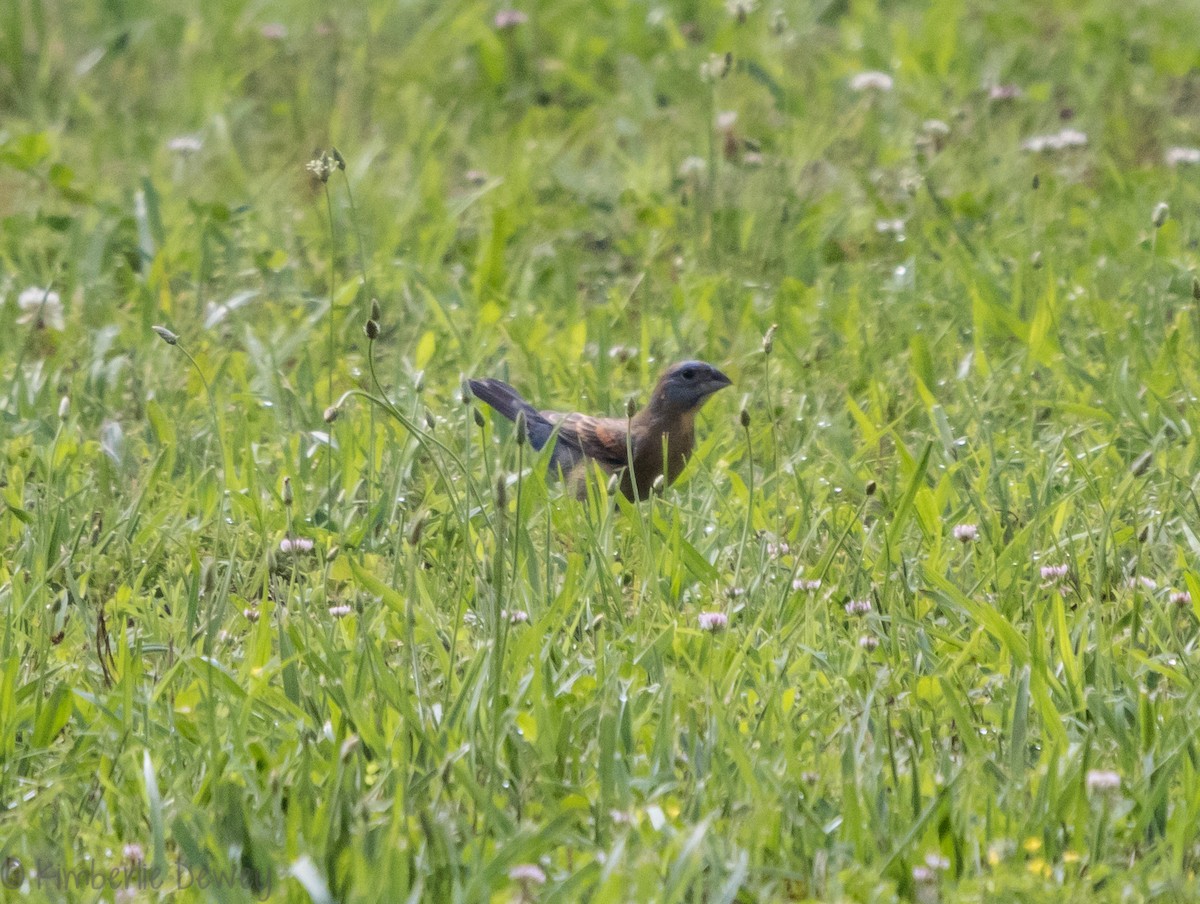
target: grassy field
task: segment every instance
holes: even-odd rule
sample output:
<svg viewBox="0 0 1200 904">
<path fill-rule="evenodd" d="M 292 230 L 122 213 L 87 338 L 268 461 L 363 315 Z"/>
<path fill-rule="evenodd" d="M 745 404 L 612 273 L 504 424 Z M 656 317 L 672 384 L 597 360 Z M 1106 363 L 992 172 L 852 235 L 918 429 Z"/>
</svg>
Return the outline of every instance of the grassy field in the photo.
<svg viewBox="0 0 1200 904">
<path fill-rule="evenodd" d="M 468 0 L 327 5 L 306 0 L 6 0 L 0 7 L 0 897 L 7 901 L 1074 902 L 1200 901 L 1200 424 L 1200 7 L 1190 0 L 828 0 L 824 3 L 544 0 L 514 9 Z M 677 485 L 639 507 L 595 489 L 585 505 L 542 478 L 542 458 L 462 394 L 463 376 L 502 376 L 542 406 L 621 414 L 667 364 L 691 356 L 715 363 L 735 380 L 700 415 L 698 453 Z M 364 335 L 376 299 L 378 338 Z"/>
</svg>

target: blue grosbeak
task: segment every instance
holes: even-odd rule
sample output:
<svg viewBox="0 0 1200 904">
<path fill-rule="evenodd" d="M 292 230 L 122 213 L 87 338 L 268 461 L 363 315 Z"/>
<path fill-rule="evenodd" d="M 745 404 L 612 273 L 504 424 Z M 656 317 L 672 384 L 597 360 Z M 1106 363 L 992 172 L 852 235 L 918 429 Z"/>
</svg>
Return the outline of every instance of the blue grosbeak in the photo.
<svg viewBox="0 0 1200 904">
<path fill-rule="evenodd" d="M 670 367 L 661 376 L 646 407 L 628 418 L 591 416 L 580 414 L 537 410 L 507 384 L 496 379 L 469 380 L 472 393 L 508 419 L 515 421 L 520 413 L 524 415 L 529 442 L 540 451 L 557 431 L 557 438 L 549 466 L 577 482 L 581 496 L 589 460 L 597 463 L 608 474 L 621 474 L 621 490 L 628 499 L 648 497 L 656 480 L 664 474 L 667 485 L 673 482 L 685 466 L 694 447 L 694 415 L 712 394 L 732 384 L 730 378 L 711 365 L 698 361 L 686 361 Z"/>
</svg>

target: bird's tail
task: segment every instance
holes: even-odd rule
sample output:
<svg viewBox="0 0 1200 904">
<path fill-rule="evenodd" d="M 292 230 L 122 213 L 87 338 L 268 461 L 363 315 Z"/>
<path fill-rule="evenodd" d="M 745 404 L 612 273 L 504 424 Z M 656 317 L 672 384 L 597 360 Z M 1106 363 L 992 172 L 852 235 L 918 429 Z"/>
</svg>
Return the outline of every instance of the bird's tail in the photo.
<svg viewBox="0 0 1200 904">
<path fill-rule="evenodd" d="M 539 451 L 546 443 L 553 431 L 553 424 L 535 408 L 520 396 L 518 392 L 503 381 L 489 378 L 481 380 L 468 380 L 470 388 L 475 396 L 486 403 L 509 420 L 515 421 L 519 412 L 524 412 L 530 444 Z"/>
</svg>

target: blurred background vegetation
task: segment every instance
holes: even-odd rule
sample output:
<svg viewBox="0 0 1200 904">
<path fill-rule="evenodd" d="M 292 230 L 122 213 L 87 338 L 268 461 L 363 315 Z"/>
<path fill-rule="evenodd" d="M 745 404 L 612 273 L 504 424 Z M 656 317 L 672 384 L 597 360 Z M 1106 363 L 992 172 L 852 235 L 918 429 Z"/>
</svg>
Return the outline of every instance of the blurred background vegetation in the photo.
<svg viewBox="0 0 1200 904">
<path fill-rule="evenodd" d="M 1184 900 L 1194 894 L 1200 822 L 1195 674 L 1197 575 L 1197 206 L 1200 201 L 1200 7 L 1190 1 L 656 2 L 233 2 L 4 0 L 0 8 L 0 614 L 0 853 L 23 863 L 14 897 L 63 901 L 30 867 L 184 863 L 258 878 L 180 892 L 175 900 L 819 900 Z M 697 460 L 678 487 L 646 507 L 577 506 L 546 487 L 503 425 L 478 429 L 460 395 L 463 375 L 501 375 L 543 406 L 620 413 L 669 362 L 694 355 L 721 365 L 737 384 L 706 408 Z M 382 311 L 375 386 L 363 327 L 373 298 Z M 323 185 L 304 165 L 331 146 L 347 164 Z M 345 392 L 386 392 L 410 427 Z M 728 614 L 728 632 L 701 631 L 699 612 Z M 165 323 L 188 355 L 153 336 Z"/>
</svg>

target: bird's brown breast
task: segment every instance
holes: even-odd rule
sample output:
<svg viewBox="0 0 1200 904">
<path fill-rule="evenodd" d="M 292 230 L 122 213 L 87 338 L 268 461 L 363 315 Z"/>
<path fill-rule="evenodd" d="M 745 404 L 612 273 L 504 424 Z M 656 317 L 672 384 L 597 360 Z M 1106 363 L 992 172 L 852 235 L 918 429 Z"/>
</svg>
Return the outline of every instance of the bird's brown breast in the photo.
<svg viewBox="0 0 1200 904">
<path fill-rule="evenodd" d="M 632 477 L 627 473 L 622 488 L 632 498 L 633 480 L 636 480 L 638 498 L 644 499 L 651 493 L 654 483 L 660 475 L 665 477 L 666 484 L 672 484 L 685 467 L 694 447 L 694 415 L 690 413 L 665 421 L 655 417 L 648 409 L 646 418 L 639 420 L 642 413 L 635 417 L 631 426 L 635 438 Z"/>
</svg>

